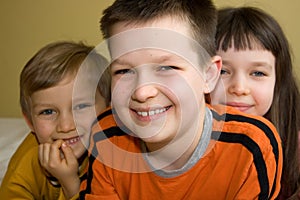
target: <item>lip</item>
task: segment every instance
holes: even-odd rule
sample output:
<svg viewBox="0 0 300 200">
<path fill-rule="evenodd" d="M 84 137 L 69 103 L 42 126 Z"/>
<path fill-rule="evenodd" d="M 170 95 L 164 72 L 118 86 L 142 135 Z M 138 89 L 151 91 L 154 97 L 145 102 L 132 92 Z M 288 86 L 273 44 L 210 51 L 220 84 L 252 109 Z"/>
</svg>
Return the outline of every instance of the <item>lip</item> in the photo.
<svg viewBox="0 0 300 200">
<path fill-rule="evenodd" d="M 143 121 L 149 121 L 157 119 L 162 116 L 166 114 L 172 106 L 164 106 L 166 107 L 152 108 L 131 108 L 130 110 L 138 120 Z"/>
<path fill-rule="evenodd" d="M 82 136 L 73 136 L 75 137 L 65 138 L 61 138 L 61 140 L 62 140 L 66 143 L 71 146 L 72 145 L 77 144 L 75 143 L 81 142 L 81 140 Z"/>
<path fill-rule="evenodd" d="M 236 108 L 236 109 L 241 111 L 244 112 L 251 108 L 252 107 L 254 106 L 245 103 L 235 102 L 227 102 L 226 105 L 229 106 Z"/>
</svg>

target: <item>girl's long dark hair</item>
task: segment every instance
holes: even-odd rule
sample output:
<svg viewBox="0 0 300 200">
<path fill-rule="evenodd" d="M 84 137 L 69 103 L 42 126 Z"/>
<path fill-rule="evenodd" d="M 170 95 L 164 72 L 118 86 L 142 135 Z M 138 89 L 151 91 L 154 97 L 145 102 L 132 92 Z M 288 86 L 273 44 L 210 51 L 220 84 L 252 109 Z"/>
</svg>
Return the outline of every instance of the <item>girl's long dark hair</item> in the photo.
<svg viewBox="0 0 300 200">
<path fill-rule="evenodd" d="M 298 147 L 298 133 L 300 129 L 299 125 L 300 97 L 296 79 L 293 72 L 292 61 L 289 44 L 282 29 L 276 20 L 271 16 L 260 9 L 252 7 L 241 7 L 237 8 L 224 8 L 219 10 L 218 17 L 218 24 L 216 38 L 216 45 L 218 50 L 227 51 L 230 47 L 238 50 L 242 50 L 260 48 L 272 52 L 276 60 L 275 62 L 276 78 L 273 101 L 270 109 L 264 116 L 274 124 L 278 131 L 282 139 L 284 156 L 283 164 L 282 185 L 280 196 L 285 199 L 297 199 L 297 196 L 300 191 L 300 177 Z"/>
</svg>

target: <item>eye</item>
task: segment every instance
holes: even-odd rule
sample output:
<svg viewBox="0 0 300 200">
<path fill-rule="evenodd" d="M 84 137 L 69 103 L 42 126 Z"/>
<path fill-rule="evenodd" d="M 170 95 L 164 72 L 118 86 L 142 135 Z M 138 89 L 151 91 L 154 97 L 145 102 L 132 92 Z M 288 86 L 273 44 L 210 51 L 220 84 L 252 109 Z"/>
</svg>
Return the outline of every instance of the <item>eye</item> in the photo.
<svg viewBox="0 0 300 200">
<path fill-rule="evenodd" d="M 174 66 L 159 66 L 159 69 L 157 70 L 162 71 L 174 70 L 179 69 L 178 67 Z"/>
<path fill-rule="evenodd" d="M 93 105 L 89 103 L 82 103 L 77 105 L 74 107 L 74 110 L 79 110 L 91 107 Z"/>
<path fill-rule="evenodd" d="M 53 120 L 55 119 L 57 115 L 57 111 L 56 111 L 52 109 L 44 109 L 40 111 L 39 111 L 37 115 L 38 118 L 46 120 Z"/>
<path fill-rule="evenodd" d="M 230 73 L 225 69 L 221 69 L 220 72 L 221 75 L 225 75 Z"/>
<path fill-rule="evenodd" d="M 118 75 L 130 74 L 134 74 L 134 70 L 132 69 L 118 69 L 120 70 L 116 70 L 113 74 Z"/>
<path fill-rule="evenodd" d="M 267 75 L 263 72 L 259 71 L 256 71 L 251 74 L 252 75 L 258 77 L 266 76 Z"/>
<path fill-rule="evenodd" d="M 46 110 L 42 110 L 39 114 L 40 115 L 52 115 L 56 113 L 54 110 L 50 109 L 44 109 Z"/>
</svg>

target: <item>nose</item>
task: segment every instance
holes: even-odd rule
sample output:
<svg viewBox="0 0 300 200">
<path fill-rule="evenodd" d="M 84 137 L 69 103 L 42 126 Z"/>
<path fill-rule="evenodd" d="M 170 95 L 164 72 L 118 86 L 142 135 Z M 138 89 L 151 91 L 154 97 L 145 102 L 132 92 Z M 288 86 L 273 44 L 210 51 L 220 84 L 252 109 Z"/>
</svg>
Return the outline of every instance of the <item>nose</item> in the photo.
<svg viewBox="0 0 300 200">
<path fill-rule="evenodd" d="M 154 84 L 148 83 L 150 84 L 141 85 L 136 88 L 132 95 L 132 100 L 142 103 L 147 101 L 147 100 L 155 97 L 156 95 L 157 97 L 158 91 Z"/>
<path fill-rule="evenodd" d="M 72 111 L 70 111 L 66 112 L 60 113 L 59 117 L 56 119 L 58 120 L 57 127 L 57 132 L 62 133 L 68 133 L 72 131 L 76 130 L 76 126 L 74 120 Z"/>
<path fill-rule="evenodd" d="M 146 66 L 142 67 L 138 67 L 137 70 L 137 76 L 136 78 L 134 90 L 131 97 L 132 99 L 133 100 L 141 103 L 145 102 L 149 99 L 153 98 L 158 95 L 158 89 L 153 81 L 155 80 L 155 76 L 153 74 L 151 70 L 152 68 L 149 66 Z"/>
<path fill-rule="evenodd" d="M 239 96 L 244 95 L 248 95 L 250 92 L 249 84 L 248 84 L 246 79 L 242 77 L 239 77 L 239 75 L 236 75 L 234 78 L 229 81 L 228 93 L 233 94 Z"/>
</svg>

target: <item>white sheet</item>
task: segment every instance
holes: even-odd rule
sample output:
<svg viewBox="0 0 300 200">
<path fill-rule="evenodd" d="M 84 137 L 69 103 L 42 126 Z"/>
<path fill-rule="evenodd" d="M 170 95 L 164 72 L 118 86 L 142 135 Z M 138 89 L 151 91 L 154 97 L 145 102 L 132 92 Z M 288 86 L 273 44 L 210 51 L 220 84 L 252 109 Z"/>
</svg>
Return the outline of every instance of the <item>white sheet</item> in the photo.
<svg viewBox="0 0 300 200">
<path fill-rule="evenodd" d="M 4 175 L 6 171 L 7 166 L 11 157 L 17 148 L 18 146 L 23 140 L 29 132 L 30 130 L 26 124 L 24 119 L 22 118 L 0 118 L 0 186 Z"/>
</svg>

